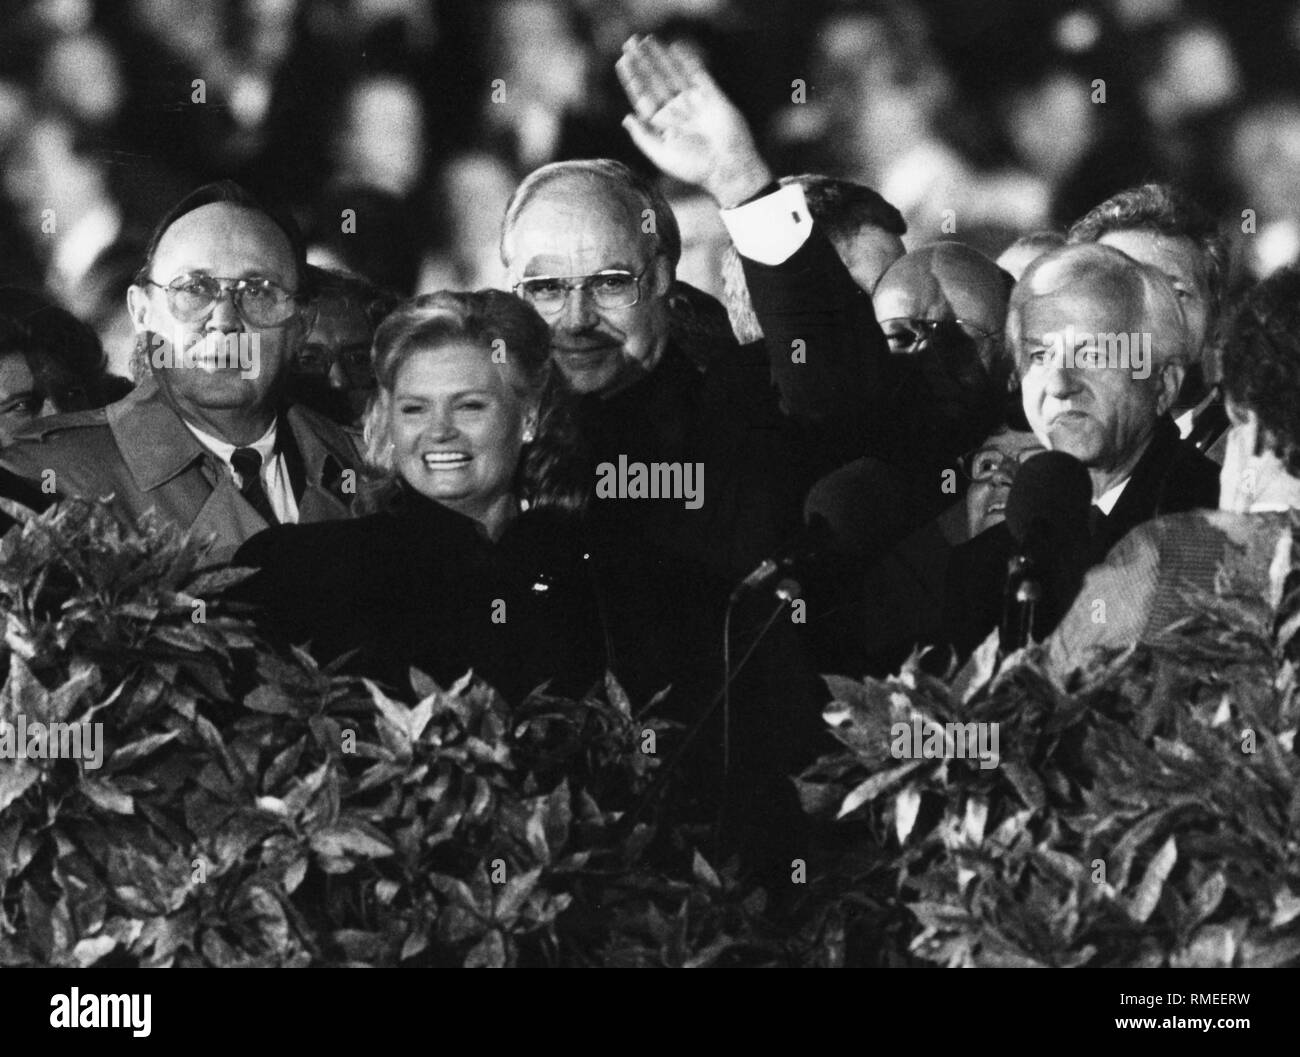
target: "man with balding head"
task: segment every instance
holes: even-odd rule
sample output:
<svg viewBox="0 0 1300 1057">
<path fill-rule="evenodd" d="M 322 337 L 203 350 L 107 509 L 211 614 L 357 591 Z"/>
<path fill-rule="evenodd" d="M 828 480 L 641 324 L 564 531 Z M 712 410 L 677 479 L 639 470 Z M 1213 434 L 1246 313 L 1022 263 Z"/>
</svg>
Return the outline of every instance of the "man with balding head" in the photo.
<svg viewBox="0 0 1300 1057">
<path fill-rule="evenodd" d="M 958 456 L 989 433 L 1002 419 L 1010 367 L 1003 354 L 1003 331 L 1013 280 L 989 258 L 960 242 L 941 242 L 910 252 L 893 264 L 880 279 L 873 294 L 873 303 L 900 378 L 898 383 L 903 399 L 926 405 L 918 423 L 926 432 L 912 435 L 907 443 L 920 445 L 925 450 L 914 454 L 943 461 Z"/>
<path fill-rule="evenodd" d="M 212 545 L 211 559 L 227 560 L 241 543 L 270 524 L 346 517 L 355 492 L 359 453 L 353 437 L 323 417 L 284 399 L 290 367 L 306 332 L 305 252 L 293 221 L 266 208 L 240 186 L 225 182 L 203 186 L 179 202 L 158 224 L 128 296 L 128 307 L 150 375 L 129 396 L 103 409 L 52 416 L 33 423 L 3 455 L 3 466 L 52 497 L 109 498 L 115 511 L 132 523 L 148 512 Z"/>
<path fill-rule="evenodd" d="M 611 397 L 656 370 L 665 355 L 668 332 L 667 296 L 682 246 L 673 211 L 655 188 L 618 162 L 601 160 L 553 163 L 534 172 L 520 185 L 508 206 L 502 230 L 502 256 L 517 293 L 533 304 L 552 327 L 552 358 L 573 392 Z"/>
<path fill-rule="evenodd" d="M 552 359 L 570 390 L 580 397 L 577 410 L 582 436 L 595 466 L 670 465 L 703 469 L 703 498 L 687 507 L 681 495 L 617 502 L 598 493 L 590 514 L 596 522 L 613 522 L 620 531 L 704 563 L 735 580 L 772 555 L 799 527 L 801 499 L 812 479 L 843 460 L 834 444 L 820 442 L 831 430 L 824 424 L 860 418 L 866 379 L 855 337 L 841 318 L 813 320 L 800 329 L 801 349 L 792 356 L 790 343 L 714 359 L 703 373 L 671 337 L 668 301 L 682 245 L 675 217 L 657 187 L 611 159 L 557 162 L 531 173 L 514 193 L 503 221 L 501 252 L 513 290 L 537 309 L 550 326 Z M 750 143 L 745 171 L 709 185 L 715 199 L 736 205 L 763 187 L 768 173 Z M 854 287 L 839 264 L 843 286 Z"/>
<path fill-rule="evenodd" d="M 872 300 L 889 349 L 888 416 L 877 416 L 867 443 L 867 454 L 818 480 L 807 498 L 806 512 L 827 519 L 839 550 L 869 564 L 910 533 L 957 501 L 958 459 L 997 429 L 1005 419 L 1011 370 L 1004 352 L 1003 331 L 1012 279 L 990 259 L 960 242 L 941 242 L 910 252 L 894 262 L 877 282 Z"/>
<path fill-rule="evenodd" d="M 1088 470 L 1093 494 L 1088 543 L 1079 571 L 1102 560 L 1111 546 L 1136 525 L 1157 515 L 1216 505 L 1219 467 L 1180 437 L 1170 415 L 1191 355 L 1187 325 L 1174 290 L 1164 275 L 1113 248 L 1098 244 L 1078 244 L 1051 251 L 1033 262 L 1013 292 L 1007 319 L 1007 344 L 1018 371 L 1025 417 L 1043 446 L 1075 456 Z M 1005 523 L 987 530 L 954 553 L 948 580 L 950 628 L 959 651 L 971 648 L 999 623 L 1001 588 L 1014 545 Z M 1047 633 L 1059 612 L 1046 615 L 1037 633 Z"/>
</svg>

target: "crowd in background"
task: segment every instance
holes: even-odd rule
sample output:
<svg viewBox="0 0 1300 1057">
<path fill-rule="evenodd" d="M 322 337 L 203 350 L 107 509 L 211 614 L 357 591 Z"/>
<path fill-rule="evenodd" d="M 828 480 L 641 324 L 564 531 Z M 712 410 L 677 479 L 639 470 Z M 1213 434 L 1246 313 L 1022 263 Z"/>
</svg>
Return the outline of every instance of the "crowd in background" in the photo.
<svg viewBox="0 0 1300 1057">
<path fill-rule="evenodd" d="M 230 176 L 266 198 L 288 203 L 308 235 L 313 263 L 347 266 L 397 294 L 500 285 L 499 218 L 511 191 L 526 172 L 559 158 L 604 156 L 652 172 L 618 124 L 626 110 L 612 69 L 628 33 L 652 31 L 693 43 L 748 118 L 776 172 L 823 172 L 876 187 L 906 218 L 908 248 L 950 234 L 994 257 L 1020 233 L 1068 224 L 1114 191 L 1148 180 L 1183 182 L 1219 217 L 1234 242 L 1234 277 L 1260 276 L 1300 256 L 1300 98 L 1293 74 L 1300 45 L 1300 5 L 1291 0 L 1229 4 L 1183 0 L 990 0 L 978 4 L 805 0 L 245 0 L 193 4 L 178 0 L 16 0 L 0 17 L 0 164 L 3 168 L 0 281 L 30 285 L 34 277 L 101 335 L 115 374 L 129 374 L 131 334 L 120 305 L 145 239 L 166 205 L 202 181 Z M 707 200 L 688 187 L 667 188 L 685 232 L 681 279 L 720 297 L 726 234 Z"/>
</svg>

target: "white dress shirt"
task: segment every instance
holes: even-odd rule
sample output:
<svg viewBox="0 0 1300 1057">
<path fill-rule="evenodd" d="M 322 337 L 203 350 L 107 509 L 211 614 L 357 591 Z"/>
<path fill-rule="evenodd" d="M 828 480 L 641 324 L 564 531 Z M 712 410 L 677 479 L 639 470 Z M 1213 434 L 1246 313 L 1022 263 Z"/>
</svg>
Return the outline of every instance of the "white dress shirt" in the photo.
<svg viewBox="0 0 1300 1057">
<path fill-rule="evenodd" d="M 201 444 L 220 459 L 238 487 L 242 487 L 243 483 L 231 462 L 231 456 L 237 447 L 248 447 L 258 451 L 262 458 L 260 476 L 272 510 L 280 523 L 296 523 L 298 519 L 298 508 L 284 457 L 276 452 L 276 434 L 277 426 L 274 421 L 265 434 L 255 442 L 247 445 L 234 445 L 209 434 L 185 420 L 187 427 Z"/>
<path fill-rule="evenodd" d="M 1094 501 L 1093 505 L 1097 506 L 1108 517 L 1131 478 L 1127 477 L 1114 485 Z"/>
<path fill-rule="evenodd" d="M 803 189 L 799 184 L 791 184 L 753 201 L 731 209 L 721 210 L 720 215 L 737 250 L 742 256 L 766 265 L 780 264 L 791 257 L 808 240 L 813 224 Z"/>
</svg>

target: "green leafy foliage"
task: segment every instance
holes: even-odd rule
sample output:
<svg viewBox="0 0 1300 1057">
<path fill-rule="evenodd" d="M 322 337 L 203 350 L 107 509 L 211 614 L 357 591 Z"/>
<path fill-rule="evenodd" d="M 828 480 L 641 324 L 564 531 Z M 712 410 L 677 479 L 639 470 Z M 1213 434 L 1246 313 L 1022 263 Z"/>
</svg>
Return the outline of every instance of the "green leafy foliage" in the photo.
<svg viewBox="0 0 1300 1057">
<path fill-rule="evenodd" d="M 422 966 L 1287 965 L 1300 963 L 1300 762 L 1296 755 L 1300 590 L 1262 599 L 1238 590 L 1228 568 L 1213 593 L 1189 597 L 1191 617 L 1158 640 L 1097 661 L 1063 692 L 1026 651 L 992 678 L 942 682 L 912 662 L 890 680 L 829 679 L 828 729 L 840 745 L 794 780 L 814 831 L 799 874 L 778 890 L 758 888 L 739 860 L 715 852 L 706 821 L 682 816 L 679 799 L 657 795 L 663 756 L 642 752 L 648 727 L 667 745 L 675 731 L 634 707 L 612 678 L 577 701 L 539 690 L 514 708 L 470 674 L 446 689 L 416 674 L 410 698 L 269 645 L 219 591 L 243 573 L 205 571 L 202 555 L 177 533 L 152 523 L 122 527 L 101 505 L 70 502 L 21 527 L 0 543 L 0 617 L 5 621 L 0 721 L 102 723 L 102 767 L 83 759 L 0 759 L 0 965 Z M 998 723 L 999 765 L 949 758 L 894 758 L 894 724 L 919 724 Z"/>
<path fill-rule="evenodd" d="M 806 806 L 840 816 L 865 831 L 861 844 L 890 853 L 887 868 L 876 855 L 854 872 L 843 858 L 820 896 L 819 921 L 834 911 L 889 948 L 885 956 L 955 966 L 1263 966 L 1300 964 L 1300 759 L 1293 750 L 1300 713 L 1296 677 L 1300 592 L 1279 593 L 1277 604 L 1239 588 L 1232 569 L 1224 569 L 1213 593 L 1189 592 L 1189 617 L 1152 642 L 1099 658 L 1063 693 L 1042 673 L 1035 651 L 1024 651 L 972 695 L 925 675 L 913 661 L 889 681 L 833 681 L 827 719 L 844 750 L 821 760 L 799 779 Z M 886 750 L 892 723 L 929 722 L 999 723 L 1001 764 L 985 770 L 969 759 L 894 760 Z"/>
<path fill-rule="evenodd" d="M 725 960 L 762 901 L 653 819 L 629 821 L 655 776 L 658 759 L 641 751 L 643 731 L 667 725 L 634 718 L 629 701 L 613 681 L 578 701 L 538 692 L 512 711 L 491 688 L 468 676 L 446 690 L 417 675 L 418 701 L 402 701 L 378 686 L 320 668 L 304 651 L 276 651 L 216 593 L 241 572 L 204 573 L 201 555 L 176 533 L 148 523 L 124 529 L 98 504 L 66 503 L 7 538 L 0 555 L 7 675 L 0 701 L 0 718 L 103 723 L 104 757 L 99 769 L 77 759 L 0 760 L 0 965 L 345 965 L 710 964 Z"/>
</svg>

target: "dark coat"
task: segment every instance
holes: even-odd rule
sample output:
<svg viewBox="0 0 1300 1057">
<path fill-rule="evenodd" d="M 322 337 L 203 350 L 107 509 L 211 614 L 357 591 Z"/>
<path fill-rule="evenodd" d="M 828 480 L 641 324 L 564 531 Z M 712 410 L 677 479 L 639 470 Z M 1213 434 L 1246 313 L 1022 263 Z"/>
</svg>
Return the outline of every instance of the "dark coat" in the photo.
<svg viewBox="0 0 1300 1057">
<path fill-rule="evenodd" d="M 1086 553 L 1080 559 L 1078 575 L 1102 561 L 1111 548 L 1134 527 L 1158 515 L 1218 507 L 1220 467 L 1189 443 L 1180 440 L 1175 424 L 1167 416 L 1158 421 L 1154 435 L 1110 514 L 1091 533 Z M 1015 544 L 1005 522 L 989 529 L 955 550 L 951 556 L 947 576 L 945 611 L 948 638 L 962 656 L 969 652 L 1000 624 L 1008 563 L 1015 553 Z M 1034 629 L 1038 639 L 1051 632 L 1074 596 L 1058 600 L 1053 610 Z"/>
<path fill-rule="evenodd" d="M 133 524 L 148 510 L 199 539 L 214 540 L 213 558 L 226 561 L 241 543 L 268 526 L 266 522 L 244 498 L 218 458 L 200 444 L 151 378 L 121 400 L 104 408 L 40 418 L 24 429 L 15 443 L 0 452 L 0 465 L 43 492 L 46 481 L 52 482 L 55 497 L 111 497 L 114 510 Z M 281 443 L 290 445 L 289 464 L 301 521 L 309 522 L 348 517 L 359 459 L 356 439 L 343 428 L 296 404 L 281 415 Z M 22 495 L 5 496 L 22 502 Z"/>
<path fill-rule="evenodd" d="M 378 512 L 355 519 L 273 527 L 250 539 L 235 555 L 234 564 L 260 570 L 236 595 L 258 606 L 257 620 L 276 638 L 297 645 L 308 644 L 322 662 L 356 651 L 346 668 L 402 689 L 414 665 L 446 687 L 471 668 L 513 700 L 555 674 L 568 676 L 566 690 L 581 693 L 604 672 L 604 651 L 595 598 L 580 542 L 546 517 L 525 515 L 513 521 L 499 541 L 488 540 L 476 522 L 404 488 L 394 493 Z"/>
<path fill-rule="evenodd" d="M 745 261 L 747 284 L 768 337 L 764 341 L 705 358 L 706 371 L 671 341 L 656 368 L 632 386 L 607 398 L 592 394 L 579 400 L 578 417 L 592 471 L 602 463 L 635 462 L 701 463 L 704 469 L 704 503 L 699 509 L 685 509 L 681 500 L 594 500 L 589 517 L 606 532 L 629 535 L 713 569 L 733 581 L 779 550 L 799 530 L 803 497 L 816 478 L 861 453 L 870 394 L 876 391 L 873 375 L 886 352 L 867 297 L 855 285 L 822 232 L 814 227 L 806 244 L 785 263 L 769 267 Z M 863 353 L 864 333 L 870 345 L 873 334 L 880 339 L 872 357 Z"/>
</svg>

